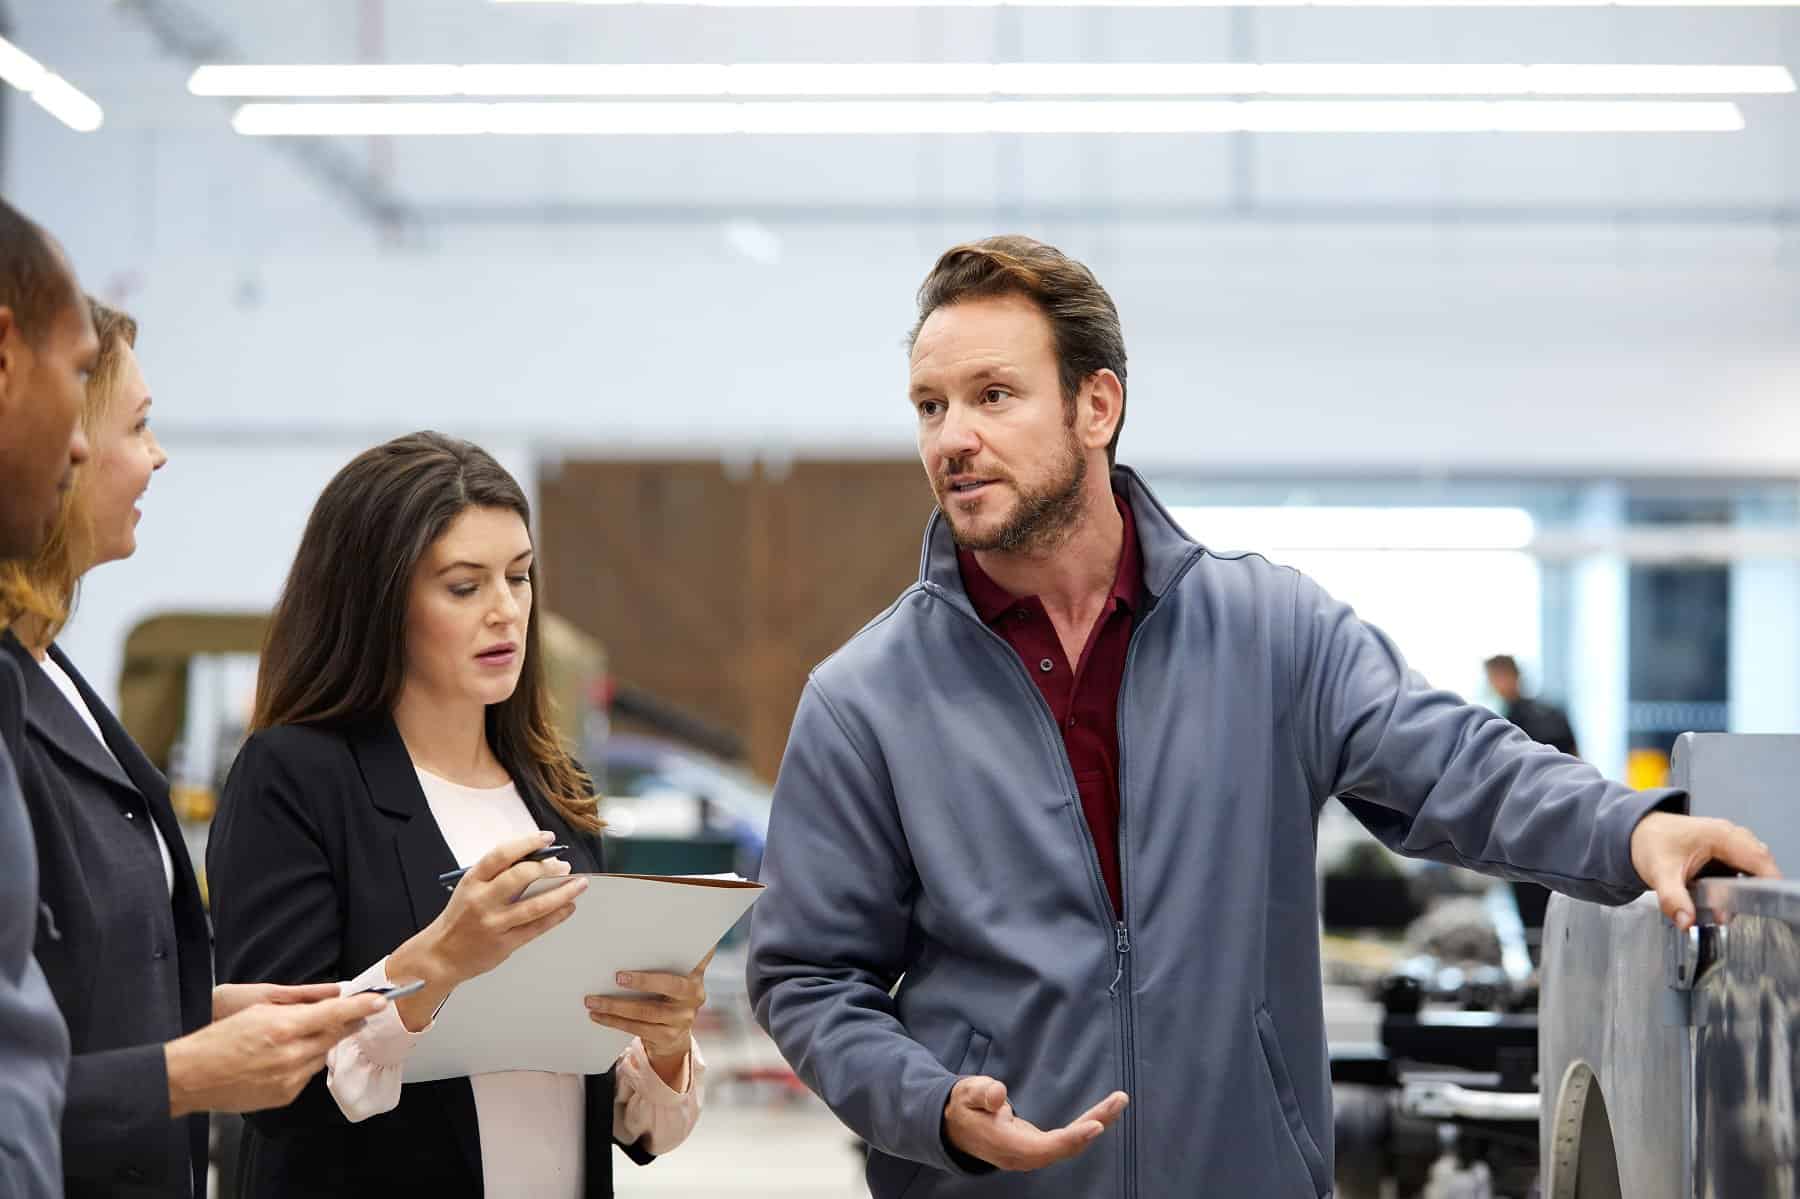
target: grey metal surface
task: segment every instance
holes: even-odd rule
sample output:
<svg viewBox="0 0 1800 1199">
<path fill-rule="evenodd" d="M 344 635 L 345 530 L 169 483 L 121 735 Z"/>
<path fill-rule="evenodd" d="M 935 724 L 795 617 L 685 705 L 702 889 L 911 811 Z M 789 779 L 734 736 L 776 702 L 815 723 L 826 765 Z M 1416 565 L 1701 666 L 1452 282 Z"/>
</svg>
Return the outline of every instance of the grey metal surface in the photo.
<svg viewBox="0 0 1800 1199">
<path fill-rule="evenodd" d="M 1797 1135 L 1794 1058 L 1800 1039 L 1800 883 L 1710 879 L 1695 885 L 1699 927 L 1680 934 L 1662 917 L 1652 894 L 1616 910 L 1553 896 L 1546 918 L 1540 1041 L 1541 1085 L 1546 1099 L 1539 1130 L 1546 1199 L 1772 1199 L 1796 1196 Z M 1791 793 L 1800 775 L 1800 736 L 1685 735 L 1676 743 L 1670 782 L 1689 790 L 1693 814 L 1731 819 L 1752 828 L 1790 869 L 1800 868 L 1800 816 Z"/>
<path fill-rule="evenodd" d="M 1707 882 L 1698 897 L 1704 919 L 1713 923 L 1693 998 L 1694 1074 L 1695 1199 L 1788 1199 L 1796 1194 L 1796 1041 L 1800 1039 L 1800 884 L 1753 882 Z"/>
<path fill-rule="evenodd" d="M 1725 818 L 1750 828 L 1769 845 L 1778 863 L 1791 873 L 1800 873 L 1800 807 L 1796 807 L 1796 790 L 1800 788 L 1800 735 L 1684 734 L 1678 738 L 1671 756 L 1669 785 L 1689 790 L 1692 815 Z"/>
<path fill-rule="evenodd" d="M 1588 1078 L 1599 1084 L 1615 1139 L 1622 1193 L 1635 1199 L 1686 1199 L 1679 1181 L 1690 1174 L 1687 1105 L 1682 1101 L 1692 1088 L 1687 1029 L 1667 1024 L 1665 973 L 1666 940 L 1671 934 L 1651 894 L 1619 909 L 1585 903 L 1554 895 L 1545 924 L 1539 1053 L 1543 1107 L 1539 1128 L 1547 1199 L 1571 1199 L 1589 1188 L 1576 1189 L 1573 1175 L 1584 1147 L 1591 1152 L 1583 1122 L 1593 1097 Z"/>
</svg>

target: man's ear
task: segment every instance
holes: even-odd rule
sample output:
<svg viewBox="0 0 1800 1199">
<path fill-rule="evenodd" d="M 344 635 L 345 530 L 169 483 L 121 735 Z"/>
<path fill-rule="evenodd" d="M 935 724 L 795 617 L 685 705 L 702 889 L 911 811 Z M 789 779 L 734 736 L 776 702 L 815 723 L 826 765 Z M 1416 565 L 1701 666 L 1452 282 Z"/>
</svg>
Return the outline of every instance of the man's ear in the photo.
<svg viewBox="0 0 1800 1199">
<path fill-rule="evenodd" d="M 1090 449 L 1103 449 L 1110 443 L 1122 417 L 1124 402 L 1123 384 L 1111 369 L 1101 369 L 1088 377 L 1079 393 L 1077 408 L 1077 429 L 1083 445 Z"/>
<path fill-rule="evenodd" d="M 8 306 L 0 305 L 0 419 L 10 416 L 11 400 L 17 389 L 18 376 L 21 366 L 20 356 L 22 345 L 22 336 L 13 310 Z"/>
</svg>

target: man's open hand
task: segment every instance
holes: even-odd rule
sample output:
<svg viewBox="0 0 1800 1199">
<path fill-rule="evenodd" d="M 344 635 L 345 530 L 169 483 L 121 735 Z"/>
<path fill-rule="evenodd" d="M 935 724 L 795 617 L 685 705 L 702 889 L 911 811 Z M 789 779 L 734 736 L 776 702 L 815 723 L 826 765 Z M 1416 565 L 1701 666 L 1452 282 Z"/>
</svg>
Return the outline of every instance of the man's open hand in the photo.
<svg viewBox="0 0 1800 1199">
<path fill-rule="evenodd" d="M 947 1138 L 958 1150 L 1006 1170 L 1027 1171 L 1040 1169 L 1080 1154 L 1121 1116 L 1129 1100 L 1124 1092 L 1114 1092 L 1062 1129 L 1044 1131 L 1013 1113 L 1004 1083 L 988 1076 L 962 1077 L 953 1088 L 943 1114 Z"/>
<path fill-rule="evenodd" d="M 1662 913 L 1684 931 L 1694 923 L 1695 907 L 1686 885 L 1709 861 L 1716 860 L 1755 876 L 1777 878 L 1781 876 L 1767 845 L 1743 827 L 1722 819 L 1691 817 L 1664 812 L 1650 812 L 1635 827 L 1630 842 L 1632 865 L 1646 886 L 1657 893 Z"/>
</svg>

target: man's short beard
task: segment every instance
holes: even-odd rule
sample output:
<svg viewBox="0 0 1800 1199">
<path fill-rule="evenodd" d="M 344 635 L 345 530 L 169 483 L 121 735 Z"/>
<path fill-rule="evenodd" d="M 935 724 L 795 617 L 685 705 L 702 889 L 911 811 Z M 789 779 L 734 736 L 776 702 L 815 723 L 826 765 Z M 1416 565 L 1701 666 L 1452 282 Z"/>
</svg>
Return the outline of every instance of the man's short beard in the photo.
<svg viewBox="0 0 1800 1199">
<path fill-rule="evenodd" d="M 1032 490 L 1018 487 L 1018 504 L 1010 519 L 992 532 L 976 535 L 959 527 L 955 519 L 949 521 L 954 540 L 959 547 L 970 551 L 1017 552 L 1040 552 L 1052 549 L 1064 539 L 1081 517 L 1088 464 L 1078 440 L 1071 429 L 1067 441 L 1068 457 L 1066 471 L 1042 487 Z"/>
</svg>

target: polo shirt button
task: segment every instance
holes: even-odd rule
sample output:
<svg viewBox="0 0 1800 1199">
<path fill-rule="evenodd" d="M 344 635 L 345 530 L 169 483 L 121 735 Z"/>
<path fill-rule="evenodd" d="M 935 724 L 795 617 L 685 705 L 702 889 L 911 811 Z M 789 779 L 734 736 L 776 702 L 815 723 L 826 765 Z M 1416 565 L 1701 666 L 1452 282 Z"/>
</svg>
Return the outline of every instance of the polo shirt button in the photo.
<svg viewBox="0 0 1800 1199">
<path fill-rule="evenodd" d="M 1050 658 L 1045 658 L 1040 661 L 1039 666 L 1040 670 L 1047 673 L 1053 671 L 1054 665 Z"/>
<path fill-rule="evenodd" d="M 160 961 L 166 960 L 168 955 L 165 948 L 159 947 L 153 951 L 153 960 Z"/>
<path fill-rule="evenodd" d="M 135 814 L 127 810 L 124 814 L 126 819 L 131 820 L 135 820 Z"/>
</svg>

